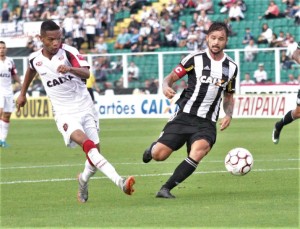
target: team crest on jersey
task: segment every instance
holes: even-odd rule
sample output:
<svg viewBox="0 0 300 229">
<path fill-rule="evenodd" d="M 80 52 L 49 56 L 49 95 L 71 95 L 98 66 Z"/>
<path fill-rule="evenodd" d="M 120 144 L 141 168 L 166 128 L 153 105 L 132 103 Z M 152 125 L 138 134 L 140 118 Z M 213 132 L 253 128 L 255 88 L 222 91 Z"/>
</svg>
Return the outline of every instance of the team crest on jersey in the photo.
<svg viewBox="0 0 300 229">
<path fill-rule="evenodd" d="M 63 126 L 64 131 L 66 132 L 68 129 L 68 125 L 65 123 Z"/>
<path fill-rule="evenodd" d="M 42 65 L 42 61 L 40 61 L 36 63 L 36 66 L 41 66 Z"/>
<path fill-rule="evenodd" d="M 57 59 L 62 60 L 64 59 L 64 56 L 61 56 Z"/>
</svg>

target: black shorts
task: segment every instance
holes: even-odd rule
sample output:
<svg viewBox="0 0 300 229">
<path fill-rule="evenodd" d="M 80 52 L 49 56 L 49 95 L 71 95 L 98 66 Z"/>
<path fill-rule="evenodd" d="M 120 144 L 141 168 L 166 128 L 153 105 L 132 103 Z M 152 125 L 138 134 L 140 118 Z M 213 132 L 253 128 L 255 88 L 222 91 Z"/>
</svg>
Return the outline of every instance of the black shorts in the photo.
<svg viewBox="0 0 300 229">
<path fill-rule="evenodd" d="M 187 150 L 188 154 L 191 150 L 191 146 L 196 140 L 205 139 L 209 143 L 212 148 L 216 140 L 216 123 L 211 121 L 204 118 L 201 118 L 197 116 L 185 113 L 179 111 L 176 116 L 167 123 L 163 130 L 161 135 L 157 141 L 169 147 L 174 151 L 179 150 L 186 142 Z"/>
</svg>

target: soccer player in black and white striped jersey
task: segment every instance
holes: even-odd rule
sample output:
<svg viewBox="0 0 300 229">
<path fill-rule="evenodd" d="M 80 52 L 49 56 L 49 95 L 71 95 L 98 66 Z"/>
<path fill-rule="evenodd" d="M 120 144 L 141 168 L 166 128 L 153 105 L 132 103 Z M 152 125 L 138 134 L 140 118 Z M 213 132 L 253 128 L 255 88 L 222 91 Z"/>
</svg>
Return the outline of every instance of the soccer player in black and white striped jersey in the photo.
<svg viewBox="0 0 300 229">
<path fill-rule="evenodd" d="M 175 151 L 179 149 L 186 143 L 188 156 L 178 165 L 173 174 L 157 193 L 156 197 L 165 198 L 176 198 L 169 191 L 182 182 L 193 173 L 204 156 L 207 155 L 215 143 L 216 139 L 216 123 L 218 119 L 221 103 L 223 98 L 223 108 L 226 114 L 220 123 L 220 131 L 225 130 L 230 124 L 232 117 L 234 103 L 233 96 L 235 89 L 235 79 L 238 72 L 238 68 L 235 62 L 223 51 L 228 41 L 228 29 L 225 23 L 219 22 L 214 22 L 209 28 L 206 39 L 208 48 L 202 51 L 197 51 L 186 56 L 165 78 L 163 82 L 163 93 L 169 99 L 173 98 L 176 93 L 172 87 L 174 83 L 187 75 L 188 79 L 188 86 L 181 94 L 177 102 L 179 109 L 176 113 L 165 126 L 158 140 L 152 143 L 149 149 L 145 150 L 143 156 L 143 160 L 146 164 L 152 160 L 161 161 L 165 160 Z"/>
</svg>

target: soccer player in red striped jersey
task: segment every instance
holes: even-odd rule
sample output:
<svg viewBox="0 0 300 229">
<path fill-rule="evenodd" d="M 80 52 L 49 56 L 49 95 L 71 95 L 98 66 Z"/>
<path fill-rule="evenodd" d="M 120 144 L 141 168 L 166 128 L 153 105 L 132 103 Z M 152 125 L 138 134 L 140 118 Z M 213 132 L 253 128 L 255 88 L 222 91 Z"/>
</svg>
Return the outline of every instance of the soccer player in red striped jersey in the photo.
<svg viewBox="0 0 300 229">
<path fill-rule="evenodd" d="M 159 138 L 143 153 L 143 160 L 146 164 L 152 160 L 161 161 L 165 160 L 175 151 L 179 149 L 185 144 L 187 148 L 187 157 L 178 165 L 173 174 L 157 193 L 155 197 L 164 198 L 175 198 L 170 191 L 187 178 L 195 171 L 199 163 L 209 152 L 215 143 L 216 139 L 216 123 L 218 119 L 222 98 L 223 100 L 223 106 L 226 116 L 220 121 L 220 130 L 223 131 L 230 125 L 234 105 L 233 94 L 235 90 L 235 79 L 238 72 L 238 68 L 236 64 L 227 54 L 223 52 L 228 40 L 228 29 L 225 23 L 219 22 L 214 22 L 210 27 L 206 39 L 208 48 L 202 51 L 197 51 L 186 56 L 170 74 L 166 76 L 163 82 L 163 93 L 167 98 L 172 99 L 176 93 L 172 87 L 175 82 L 187 76 L 188 87 L 181 94 L 176 103 L 179 107 L 178 111 L 169 121 L 165 126 Z"/>
<path fill-rule="evenodd" d="M 99 139 L 98 133 L 99 127 L 99 119 L 91 97 L 84 82 L 90 76 L 89 65 L 87 61 L 80 55 L 78 50 L 72 47 L 62 43 L 62 30 L 56 23 L 51 20 L 42 22 L 40 38 L 43 44 L 43 48 L 29 55 L 29 66 L 26 73 L 22 89 L 17 101 L 18 110 L 26 104 L 26 93 L 30 84 L 37 73 L 39 74 L 46 91 L 47 95 L 51 101 L 53 107 L 55 119 L 57 127 L 64 139 L 66 146 L 70 147 L 81 146 L 87 158 L 83 172 L 78 175 L 78 181 L 79 185 L 77 198 L 79 202 L 85 203 L 88 199 L 88 180 L 95 174 L 97 170 L 101 171 L 125 193 L 131 195 L 134 190 L 133 187 L 135 180 L 133 175 L 125 179 L 120 176 L 115 169 L 104 157 L 100 152 Z"/>
</svg>

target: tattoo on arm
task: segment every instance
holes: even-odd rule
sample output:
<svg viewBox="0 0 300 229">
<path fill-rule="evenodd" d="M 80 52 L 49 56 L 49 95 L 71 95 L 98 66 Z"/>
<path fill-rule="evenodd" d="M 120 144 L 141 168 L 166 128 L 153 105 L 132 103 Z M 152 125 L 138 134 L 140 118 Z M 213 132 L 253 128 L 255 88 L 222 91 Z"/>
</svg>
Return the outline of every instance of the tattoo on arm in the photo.
<svg viewBox="0 0 300 229">
<path fill-rule="evenodd" d="M 233 113 L 234 103 L 233 94 L 231 93 L 224 92 L 226 93 L 224 93 L 223 106 L 225 114 L 231 117 L 232 117 Z"/>
</svg>

